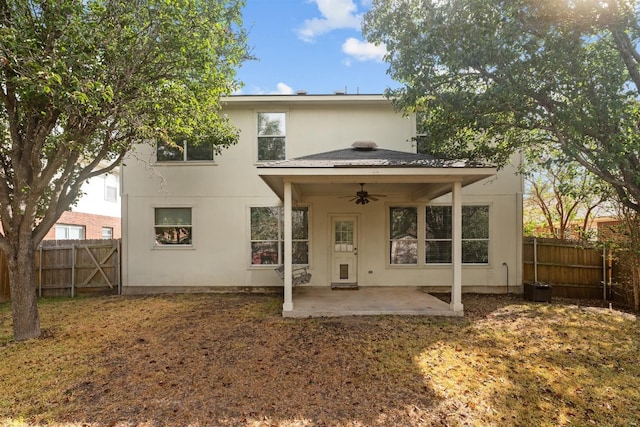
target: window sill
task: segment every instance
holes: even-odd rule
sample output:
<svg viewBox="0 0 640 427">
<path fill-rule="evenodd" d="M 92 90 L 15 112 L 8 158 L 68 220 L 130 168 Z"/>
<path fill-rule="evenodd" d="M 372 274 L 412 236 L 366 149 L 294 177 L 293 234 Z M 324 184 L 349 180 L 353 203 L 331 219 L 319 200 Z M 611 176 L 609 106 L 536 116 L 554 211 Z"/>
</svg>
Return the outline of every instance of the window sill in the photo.
<svg viewBox="0 0 640 427">
<path fill-rule="evenodd" d="M 195 248 L 193 244 L 188 245 L 180 244 L 176 244 L 170 245 L 172 244 L 160 245 L 155 244 L 152 246 L 152 250 L 167 250 L 171 251 L 180 250 L 195 250 Z"/>
<path fill-rule="evenodd" d="M 422 264 L 387 264 L 387 268 L 394 269 L 417 269 L 440 268 L 451 268 L 453 264 L 451 263 L 424 263 Z M 462 266 L 463 268 L 474 267 L 487 268 L 491 268 L 491 264 L 481 264 L 463 263 Z"/>
<path fill-rule="evenodd" d="M 423 266 L 416 264 L 387 264 L 387 267 L 393 269 L 413 269 L 420 268 Z"/>
<path fill-rule="evenodd" d="M 172 166 L 170 167 L 179 166 L 218 166 L 218 163 L 214 161 L 157 161 L 153 164 L 156 166 Z"/>
<path fill-rule="evenodd" d="M 249 270 L 257 270 L 255 271 L 264 270 L 274 270 L 282 266 L 282 264 L 250 264 L 248 267 Z M 293 264 L 292 267 L 293 269 L 304 268 L 310 269 L 310 265 L 308 264 Z"/>
<path fill-rule="evenodd" d="M 259 166 L 263 166 L 270 163 L 277 162 L 281 162 L 287 159 L 283 159 L 281 160 L 257 160 L 254 162 L 254 166 L 259 167 Z"/>
</svg>

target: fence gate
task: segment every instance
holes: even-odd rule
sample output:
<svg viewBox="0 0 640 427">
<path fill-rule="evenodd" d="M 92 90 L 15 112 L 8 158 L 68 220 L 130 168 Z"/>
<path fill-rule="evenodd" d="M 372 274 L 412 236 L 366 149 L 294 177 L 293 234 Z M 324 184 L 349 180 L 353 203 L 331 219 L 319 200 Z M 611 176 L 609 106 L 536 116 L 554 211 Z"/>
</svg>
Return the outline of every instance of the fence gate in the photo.
<svg viewBox="0 0 640 427">
<path fill-rule="evenodd" d="M 117 295 L 121 293 L 121 277 L 120 240 L 66 240 L 64 241 L 43 241 L 36 254 L 35 264 L 36 270 L 36 284 L 39 296 L 43 297 L 62 296 L 71 296 L 93 294 L 110 294 Z"/>
</svg>

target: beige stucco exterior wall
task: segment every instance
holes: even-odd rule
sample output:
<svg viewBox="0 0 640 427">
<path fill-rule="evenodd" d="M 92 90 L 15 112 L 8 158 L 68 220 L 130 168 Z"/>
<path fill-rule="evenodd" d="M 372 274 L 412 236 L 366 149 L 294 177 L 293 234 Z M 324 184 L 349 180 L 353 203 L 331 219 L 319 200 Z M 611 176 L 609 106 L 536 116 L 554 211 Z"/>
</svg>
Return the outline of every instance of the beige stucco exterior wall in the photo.
<svg viewBox="0 0 640 427">
<path fill-rule="evenodd" d="M 283 285 L 271 266 L 250 266 L 250 206 L 279 206 L 281 202 L 257 175 L 256 112 L 286 112 L 286 148 L 287 158 L 346 148 L 357 140 L 374 140 L 380 148 L 411 152 L 415 150 L 411 142 L 415 127 L 413 120 L 395 113 L 388 102 L 379 96 L 336 96 L 320 97 L 243 97 L 226 105 L 224 111 L 241 131 L 240 142 L 218 155 L 213 163 L 188 163 L 156 164 L 152 146 L 139 146 L 122 168 L 123 242 L 123 289 L 125 293 L 168 290 L 207 290 L 222 287 L 241 287 L 254 288 Z M 363 206 L 353 204 L 332 194 L 318 194 L 304 199 L 302 204 L 309 206 L 311 286 L 330 286 L 329 261 L 330 219 L 333 214 L 357 214 L 359 225 L 358 284 L 364 286 L 414 285 L 421 286 L 451 286 L 451 266 L 388 266 L 388 207 L 410 202 L 392 194 L 379 201 Z M 463 266 L 463 291 L 502 291 L 507 283 L 507 263 L 510 285 L 519 283 L 521 240 L 521 212 L 517 205 L 521 202 L 522 182 L 511 169 L 506 169 L 489 182 L 480 182 L 463 189 L 463 203 L 486 204 L 490 205 L 490 265 Z M 159 247 L 154 245 L 154 207 L 193 207 L 193 245 L 189 247 Z M 449 203 L 446 196 L 431 203 Z"/>
</svg>

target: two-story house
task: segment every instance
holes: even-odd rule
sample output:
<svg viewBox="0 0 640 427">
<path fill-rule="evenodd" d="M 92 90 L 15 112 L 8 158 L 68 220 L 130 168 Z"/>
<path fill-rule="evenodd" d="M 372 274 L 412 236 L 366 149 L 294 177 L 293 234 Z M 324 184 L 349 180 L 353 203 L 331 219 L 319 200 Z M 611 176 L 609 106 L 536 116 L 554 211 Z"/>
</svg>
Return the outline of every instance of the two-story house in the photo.
<svg viewBox="0 0 640 427">
<path fill-rule="evenodd" d="M 77 203 L 68 210 L 64 212 L 45 237 L 44 240 L 73 240 L 96 239 L 119 239 L 121 235 L 121 210 L 119 190 L 120 168 L 116 168 L 111 172 L 94 177 L 84 182 L 81 188 L 81 195 Z"/>
<path fill-rule="evenodd" d="M 140 145 L 122 167 L 123 293 L 130 294 L 160 292 L 225 290 L 230 288 L 257 289 L 268 287 L 284 287 L 283 315 L 295 313 L 297 290 L 359 289 L 418 288 L 423 291 L 451 292 L 450 312 L 462 314 L 461 292 L 505 292 L 510 284 L 521 283 L 522 181 L 511 167 L 498 171 L 492 165 L 455 159 L 439 159 L 416 151 L 416 118 L 394 111 L 390 101 L 380 95 L 299 95 L 234 96 L 225 98 L 223 112 L 241 132 L 239 143 L 216 156 L 209 147 L 191 147 L 186 141 L 182 150 L 161 146 Z M 306 269 L 305 283 L 293 290 L 300 266 Z M 283 279 L 274 272 L 275 267 L 283 265 Z"/>
</svg>

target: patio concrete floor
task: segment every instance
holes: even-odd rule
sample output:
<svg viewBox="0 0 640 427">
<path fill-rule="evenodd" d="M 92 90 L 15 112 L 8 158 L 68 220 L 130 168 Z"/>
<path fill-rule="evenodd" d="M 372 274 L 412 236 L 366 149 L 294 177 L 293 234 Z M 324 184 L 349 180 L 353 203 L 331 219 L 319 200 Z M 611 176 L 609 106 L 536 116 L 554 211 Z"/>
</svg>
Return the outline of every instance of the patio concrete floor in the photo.
<svg viewBox="0 0 640 427">
<path fill-rule="evenodd" d="M 456 312 L 452 311 L 449 304 L 435 297 L 416 287 L 363 287 L 352 290 L 333 290 L 329 287 L 307 287 L 301 286 L 293 289 L 293 311 L 283 312 L 283 317 L 293 317 L 297 318 L 312 317 L 327 317 L 361 315 L 382 315 L 386 314 L 405 315 L 450 316 L 462 316 L 463 312 Z"/>
</svg>

